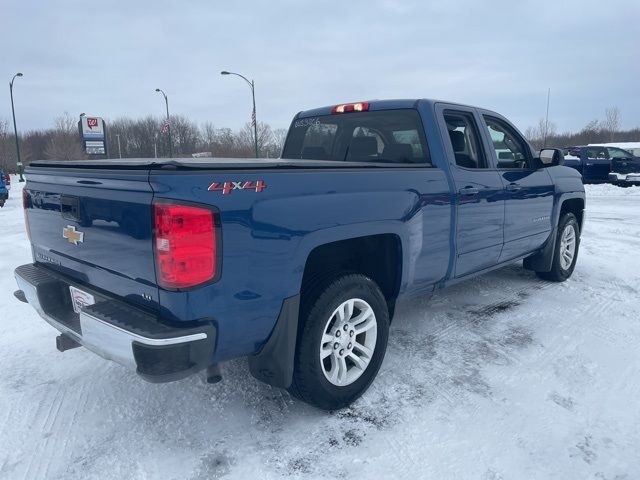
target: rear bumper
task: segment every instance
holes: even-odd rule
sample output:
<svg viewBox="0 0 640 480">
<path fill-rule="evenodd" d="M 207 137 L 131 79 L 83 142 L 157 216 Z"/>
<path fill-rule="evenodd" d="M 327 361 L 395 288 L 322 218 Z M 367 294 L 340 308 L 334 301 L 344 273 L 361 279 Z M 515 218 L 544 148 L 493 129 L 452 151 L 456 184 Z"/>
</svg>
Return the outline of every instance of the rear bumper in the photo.
<svg viewBox="0 0 640 480">
<path fill-rule="evenodd" d="M 41 317 L 64 335 L 97 354 L 134 370 L 146 380 L 153 382 L 165 382 L 181 379 L 210 365 L 214 351 L 217 332 L 212 324 L 208 323 L 177 327 L 161 323 L 157 316 L 68 280 L 64 276 L 36 264 L 19 266 L 15 271 L 15 278 L 27 302 L 38 312 Z M 68 286 L 75 286 L 93 295 L 97 303 L 82 308 L 79 314 L 73 311 Z"/>
<path fill-rule="evenodd" d="M 609 181 L 616 183 L 640 183 L 640 172 L 634 173 L 621 173 L 611 172 L 609 175 Z"/>
</svg>

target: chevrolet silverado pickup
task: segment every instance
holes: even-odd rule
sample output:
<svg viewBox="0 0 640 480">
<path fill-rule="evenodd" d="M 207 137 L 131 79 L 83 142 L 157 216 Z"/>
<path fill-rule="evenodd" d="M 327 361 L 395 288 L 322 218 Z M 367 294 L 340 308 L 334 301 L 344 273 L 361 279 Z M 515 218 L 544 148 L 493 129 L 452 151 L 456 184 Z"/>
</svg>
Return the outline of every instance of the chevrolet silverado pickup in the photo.
<svg viewBox="0 0 640 480">
<path fill-rule="evenodd" d="M 350 103 L 300 112 L 293 118 L 280 159 L 149 159 L 31 162 L 23 195 L 27 230 L 34 262 L 16 268 L 17 298 L 28 303 L 59 332 L 56 344 L 60 351 L 80 346 L 133 369 L 148 382 L 176 381 L 202 369 L 211 383 L 221 379 L 221 362 L 247 356 L 252 375 L 322 409 L 336 409 L 349 405 L 368 388 L 381 366 L 396 305 L 405 298 L 442 288 L 517 261 L 547 281 L 563 281 L 570 277 L 576 265 L 586 198 L 578 171 L 562 166 L 562 150 L 550 149 L 534 152 L 521 133 L 503 116 L 485 109 L 439 101 L 420 99 Z"/>
</svg>

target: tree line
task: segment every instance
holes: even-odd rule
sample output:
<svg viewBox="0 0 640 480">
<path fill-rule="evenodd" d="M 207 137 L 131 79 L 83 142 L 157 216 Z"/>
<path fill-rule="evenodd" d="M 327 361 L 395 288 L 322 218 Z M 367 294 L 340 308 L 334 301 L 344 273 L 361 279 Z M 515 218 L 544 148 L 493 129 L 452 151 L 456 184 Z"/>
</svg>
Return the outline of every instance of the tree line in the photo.
<svg viewBox="0 0 640 480">
<path fill-rule="evenodd" d="M 238 132 L 228 128 L 219 128 L 209 122 L 200 125 L 181 115 L 171 115 L 170 120 L 171 135 L 174 157 L 188 157 L 197 153 L 209 154 L 217 158 L 228 157 L 236 158 L 251 157 L 255 155 L 253 124 L 247 122 Z M 106 120 L 107 151 L 110 158 L 160 158 L 169 156 L 169 135 L 163 127 L 166 119 L 150 116 L 137 119 L 121 118 L 110 121 Z M 78 118 L 66 112 L 55 118 L 53 128 L 41 130 L 33 130 L 20 134 L 21 157 L 25 165 L 34 160 L 45 159 L 72 160 L 86 158 L 78 129 Z M 260 157 L 275 158 L 279 156 L 288 130 L 279 128 L 274 129 L 267 123 L 257 122 L 258 149 Z M 15 138 L 7 120 L 0 119 L 0 164 L 5 171 L 16 173 L 16 161 Z"/>
<path fill-rule="evenodd" d="M 247 122 L 238 132 L 226 127 L 218 128 L 208 121 L 200 125 L 181 115 L 170 116 L 170 123 L 174 157 L 188 157 L 196 153 L 204 153 L 220 158 L 228 157 L 237 158 L 254 156 L 253 125 Z M 151 116 L 137 119 L 121 118 L 107 122 L 107 147 L 110 158 L 142 158 L 167 157 L 169 153 L 169 141 L 167 133 L 163 129 L 164 119 Z M 620 130 L 620 111 L 615 107 L 606 109 L 604 118 L 591 120 L 578 132 L 558 133 L 555 123 L 540 119 L 537 125 L 526 129 L 525 135 L 535 149 L 545 146 L 558 148 L 593 143 L 640 141 L 640 128 Z M 69 160 L 85 158 L 78 128 L 78 119 L 66 112 L 55 119 L 52 129 L 33 130 L 20 134 L 21 156 L 24 163 L 39 159 L 56 159 Z M 258 147 L 260 156 L 274 158 L 279 156 L 286 137 L 287 129 L 273 129 L 268 123 L 258 122 Z M 6 172 L 17 173 L 16 161 L 15 138 L 7 120 L 0 118 L 0 165 Z"/>
<path fill-rule="evenodd" d="M 626 130 L 620 130 L 620 110 L 616 107 L 610 107 L 605 110 L 603 119 L 592 119 L 579 132 L 572 132 L 558 133 L 556 125 L 552 122 L 546 122 L 544 118 L 539 120 L 536 126 L 527 128 L 525 135 L 535 149 L 540 149 L 544 147 L 559 148 L 597 143 L 622 142 L 640 142 L 640 127 Z"/>
</svg>

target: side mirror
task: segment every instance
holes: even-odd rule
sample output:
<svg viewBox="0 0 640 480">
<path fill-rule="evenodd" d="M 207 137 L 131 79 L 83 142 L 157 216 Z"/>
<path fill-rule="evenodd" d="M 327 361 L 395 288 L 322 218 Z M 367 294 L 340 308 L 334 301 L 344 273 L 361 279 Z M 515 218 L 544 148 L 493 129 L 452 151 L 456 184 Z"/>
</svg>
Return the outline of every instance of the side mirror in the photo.
<svg viewBox="0 0 640 480">
<path fill-rule="evenodd" d="M 538 163 L 538 167 L 543 168 L 560 165 L 564 162 L 564 155 L 562 149 L 543 149 L 539 151 Z"/>
</svg>

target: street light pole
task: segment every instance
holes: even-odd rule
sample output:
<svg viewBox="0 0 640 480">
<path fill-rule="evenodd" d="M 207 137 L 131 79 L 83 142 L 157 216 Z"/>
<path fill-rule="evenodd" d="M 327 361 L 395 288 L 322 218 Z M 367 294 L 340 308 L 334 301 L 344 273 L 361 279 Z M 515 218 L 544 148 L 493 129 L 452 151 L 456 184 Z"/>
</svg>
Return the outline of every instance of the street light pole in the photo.
<svg viewBox="0 0 640 480">
<path fill-rule="evenodd" d="M 12 111 L 14 129 L 14 133 L 16 145 L 17 159 L 17 165 L 19 173 L 19 182 L 23 182 L 25 181 L 22 174 L 23 172 L 23 167 L 20 154 L 20 148 L 16 122 L 14 105 L 13 94 L 13 84 L 16 77 L 21 77 L 24 75 L 18 71 L 13 77 L 9 84 L 10 88 L 10 92 Z"/>
<path fill-rule="evenodd" d="M 163 96 L 165 101 L 166 109 L 167 128 L 169 143 L 169 158 L 173 157 L 173 149 L 171 133 L 170 119 L 168 103 L 168 98 L 164 91 L 158 88 L 156 88 L 155 92 L 160 92 Z"/>
<path fill-rule="evenodd" d="M 257 122 L 256 114 L 255 91 L 255 86 L 253 80 L 249 80 L 241 74 L 226 71 L 222 71 L 220 75 L 235 75 L 241 78 L 248 84 L 251 89 L 252 95 L 253 108 L 252 115 L 252 120 L 254 132 L 254 140 L 255 158 L 258 158 L 259 154 L 258 149 Z"/>
<path fill-rule="evenodd" d="M 118 146 L 119 156 L 120 160 L 122 157 L 121 151 L 120 134 L 116 134 Z"/>
</svg>

